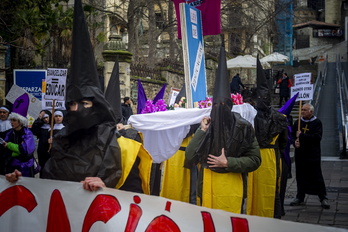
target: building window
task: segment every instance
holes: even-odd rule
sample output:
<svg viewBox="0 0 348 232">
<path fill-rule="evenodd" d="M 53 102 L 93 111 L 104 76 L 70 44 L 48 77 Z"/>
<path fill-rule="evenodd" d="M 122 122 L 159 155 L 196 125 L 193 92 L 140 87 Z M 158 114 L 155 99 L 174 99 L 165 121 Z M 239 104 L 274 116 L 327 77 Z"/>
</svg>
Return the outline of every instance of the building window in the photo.
<svg viewBox="0 0 348 232">
<path fill-rule="evenodd" d="M 296 38 L 296 49 L 307 48 L 309 48 L 310 43 L 309 42 L 309 37 L 310 39 L 309 35 L 297 35 Z"/>
</svg>

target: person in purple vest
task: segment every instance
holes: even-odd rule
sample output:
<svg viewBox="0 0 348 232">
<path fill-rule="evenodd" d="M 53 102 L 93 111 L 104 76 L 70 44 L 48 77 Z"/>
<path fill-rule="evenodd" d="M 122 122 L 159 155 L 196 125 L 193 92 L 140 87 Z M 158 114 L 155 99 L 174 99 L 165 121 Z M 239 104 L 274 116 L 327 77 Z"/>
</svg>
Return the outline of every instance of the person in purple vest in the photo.
<svg viewBox="0 0 348 232">
<path fill-rule="evenodd" d="M 10 122 L 12 127 L 6 135 L 5 139 L 0 141 L 5 148 L 5 173 L 11 173 L 16 169 L 22 172 L 22 175 L 28 177 L 34 177 L 35 174 L 34 169 L 35 159 L 33 155 L 35 150 L 35 142 L 34 137 L 31 131 L 27 127 L 28 122 L 26 118 L 29 104 L 29 99 L 28 94 L 25 93 L 16 99 L 14 103 L 13 110 L 9 117 Z"/>
</svg>

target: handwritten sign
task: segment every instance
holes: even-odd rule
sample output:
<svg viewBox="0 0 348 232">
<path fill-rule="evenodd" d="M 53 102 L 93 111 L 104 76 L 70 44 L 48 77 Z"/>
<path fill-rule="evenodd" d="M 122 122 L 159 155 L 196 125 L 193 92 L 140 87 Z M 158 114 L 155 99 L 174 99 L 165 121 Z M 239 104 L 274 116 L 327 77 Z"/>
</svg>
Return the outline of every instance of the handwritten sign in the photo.
<svg viewBox="0 0 348 232">
<path fill-rule="evenodd" d="M 57 109 L 65 110 L 66 85 L 67 69 L 56 69 L 50 68 L 48 69 L 47 70 L 47 76 L 44 83 L 43 91 L 42 96 L 42 109 L 46 109 L 51 110 L 53 107 L 53 100 L 55 100 L 55 104 L 54 108 Z"/>
<path fill-rule="evenodd" d="M 313 84 L 311 84 L 311 73 L 301 73 L 299 74 L 295 74 L 294 77 L 295 82 L 293 87 L 291 87 L 291 97 L 292 97 L 297 93 L 299 93 L 298 98 L 297 96 L 296 101 L 305 101 L 312 100 L 313 98 L 313 93 L 314 91 Z"/>
<path fill-rule="evenodd" d="M 47 100 L 60 100 L 64 101 L 65 100 L 66 90 L 66 83 L 67 69 L 49 69 L 47 70 L 45 98 Z"/>
<path fill-rule="evenodd" d="M 311 84 L 311 73 L 302 73 L 300 74 L 295 74 L 294 77 L 294 86 L 306 85 Z"/>
</svg>

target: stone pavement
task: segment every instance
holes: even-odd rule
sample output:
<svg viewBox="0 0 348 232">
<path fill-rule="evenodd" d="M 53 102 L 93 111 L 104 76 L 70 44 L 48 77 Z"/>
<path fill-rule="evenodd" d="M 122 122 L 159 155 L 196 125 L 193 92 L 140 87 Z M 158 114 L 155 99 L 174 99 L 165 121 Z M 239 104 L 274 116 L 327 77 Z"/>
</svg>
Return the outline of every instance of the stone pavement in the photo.
<svg viewBox="0 0 348 232">
<path fill-rule="evenodd" d="M 322 170 L 327 190 L 327 196 L 329 200 L 330 209 L 322 209 L 318 197 L 313 195 L 306 195 L 305 201 L 306 205 L 302 206 L 290 206 L 290 203 L 296 195 L 295 165 L 292 165 L 292 178 L 288 179 L 286 196 L 285 197 L 285 211 L 286 215 L 281 219 L 284 220 L 305 223 L 318 224 L 324 226 L 343 228 L 348 230 L 348 159 L 341 159 L 334 157 L 322 157 Z"/>
</svg>

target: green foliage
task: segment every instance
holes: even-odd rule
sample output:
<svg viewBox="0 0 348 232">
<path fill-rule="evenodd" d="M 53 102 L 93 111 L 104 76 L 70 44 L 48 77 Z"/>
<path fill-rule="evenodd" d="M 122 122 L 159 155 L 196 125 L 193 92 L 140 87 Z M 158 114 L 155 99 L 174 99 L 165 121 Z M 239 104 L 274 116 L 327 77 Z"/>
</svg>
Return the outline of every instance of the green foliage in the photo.
<svg viewBox="0 0 348 232">
<path fill-rule="evenodd" d="M 3 39 L 4 43 L 12 46 L 15 50 L 20 60 L 24 63 L 30 64 L 36 55 L 44 56 L 47 47 L 52 42 L 51 38 L 59 35 L 58 31 L 66 30 L 68 27 L 71 31 L 73 16 L 71 10 L 64 10 L 63 4 L 67 4 L 68 0 L 61 1 L 57 0 L 15 0 L 1 0 L 0 3 L 0 35 Z"/>
<path fill-rule="evenodd" d="M 107 41 L 107 37 L 105 33 L 104 32 L 100 32 L 96 37 L 96 39 L 99 43 L 102 42 L 106 42 Z"/>
</svg>

